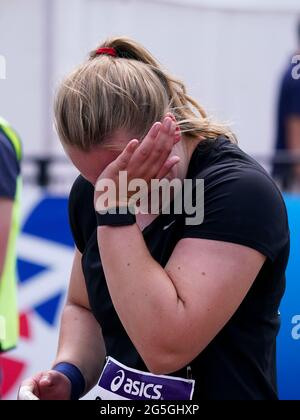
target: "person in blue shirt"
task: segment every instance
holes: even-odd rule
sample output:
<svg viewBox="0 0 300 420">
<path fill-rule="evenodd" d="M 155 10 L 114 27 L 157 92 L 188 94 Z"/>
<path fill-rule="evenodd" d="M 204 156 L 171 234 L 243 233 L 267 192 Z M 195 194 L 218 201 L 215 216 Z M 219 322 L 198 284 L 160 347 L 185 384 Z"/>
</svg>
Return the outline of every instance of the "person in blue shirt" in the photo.
<svg viewBox="0 0 300 420">
<path fill-rule="evenodd" d="M 300 77 L 295 77 L 297 73 L 295 69 L 296 64 L 291 59 L 289 64 L 284 73 L 281 83 L 279 95 L 277 121 L 276 152 L 279 152 L 278 157 L 275 161 L 273 169 L 273 177 L 282 183 L 283 188 L 288 189 L 296 185 L 300 186 L 300 159 L 296 163 L 286 162 L 285 157 L 290 155 L 291 159 L 300 153 Z M 298 33 L 298 50 L 295 54 L 300 56 L 300 22 L 299 20 L 297 35 Z M 289 153 L 283 156 L 284 160 L 280 159 L 280 152 L 284 151 Z"/>
</svg>

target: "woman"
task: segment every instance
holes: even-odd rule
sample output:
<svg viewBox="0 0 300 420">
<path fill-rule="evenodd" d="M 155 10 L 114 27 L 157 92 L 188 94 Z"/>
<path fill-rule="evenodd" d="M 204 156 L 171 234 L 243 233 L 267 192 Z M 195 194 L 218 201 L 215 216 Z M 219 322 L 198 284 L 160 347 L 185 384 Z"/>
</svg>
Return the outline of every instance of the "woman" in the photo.
<svg viewBox="0 0 300 420">
<path fill-rule="evenodd" d="M 208 119 L 204 111 L 186 92 L 184 84 L 170 76 L 142 46 L 132 40 L 123 37 L 110 39 L 90 54 L 89 59 L 68 76 L 58 90 L 55 106 L 55 114 L 57 130 L 65 151 L 81 174 L 75 182 L 70 195 L 70 218 L 76 249 L 68 296 L 62 319 L 58 352 L 53 368 L 24 382 L 20 391 L 19 399 L 78 399 L 98 383 L 97 391 L 100 399 L 192 399 L 196 401 L 222 399 L 277 399 L 276 378 L 276 339 L 280 322 L 278 309 L 285 287 L 285 272 L 289 250 L 289 234 L 285 207 L 280 193 L 266 172 L 237 146 L 233 135 L 227 128 Z M 116 196 L 102 187 L 107 180 L 112 181 L 117 194 L 121 189 L 119 173 L 126 174 L 128 182 L 142 179 L 148 187 L 153 179 L 175 180 L 192 180 L 194 186 L 184 198 L 200 215 L 203 203 L 196 194 L 196 181 L 204 180 L 204 218 L 196 224 L 191 223 L 188 211 L 176 212 L 174 205 L 186 188 L 164 200 L 160 194 L 158 215 L 148 211 L 155 190 L 146 189 L 135 203 L 136 214 L 132 214 L 132 190 Z M 124 206 L 127 214 L 119 214 Z M 161 211 L 169 205 L 170 212 Z"/>
</svg>

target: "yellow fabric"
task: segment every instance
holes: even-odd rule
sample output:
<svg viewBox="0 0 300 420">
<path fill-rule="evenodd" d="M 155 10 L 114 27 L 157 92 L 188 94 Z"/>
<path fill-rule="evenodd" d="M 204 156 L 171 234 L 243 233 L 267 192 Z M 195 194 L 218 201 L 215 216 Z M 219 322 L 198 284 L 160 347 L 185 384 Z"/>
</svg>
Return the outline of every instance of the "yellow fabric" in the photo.
<svg viewBox="0 0 300 420">
<path fill-rule="evenodd" d="M 16 242 L 20 224 L 20 205 L 21 183 L 21 177 L 18 177 L 17 182 L 17 186 L 12 215 L 11 227 L 10 231 L 6 258 L 0 284 L 0 350 L 5 351 L 15 347 L 17 343 L 19 335 L 19 327 L 17 301 L 17 283 L 16 260 Z M 18 160 L 20 160 L 22 152 L 21 143 L 17 135 L 7 123 L 7 122 L 0 117 L 0 127 L 14 146 Z"/>
<path fill-rule="evenodd" d="M 4 132 L 13 145 L 17 156 L 17 158 L 20 162 L 22 155 L 22 151 L 21 142 L 17 134 L 2 117 L 0 117 L 0 127 Z"/>
</svg>

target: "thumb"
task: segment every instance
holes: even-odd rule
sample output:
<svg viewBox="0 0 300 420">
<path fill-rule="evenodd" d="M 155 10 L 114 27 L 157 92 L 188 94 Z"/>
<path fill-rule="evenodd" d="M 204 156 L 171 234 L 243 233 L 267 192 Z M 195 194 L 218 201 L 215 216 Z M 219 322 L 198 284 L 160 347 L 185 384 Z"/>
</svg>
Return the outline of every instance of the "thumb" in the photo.
<svg viewBox="0 0 300 420">
<path fill-rule="evenodd" d="M 71 391 L 71 382 L 69 378 L 62 373 L 54 370 L 50 370 L 42 373 L 38 379 L 37 384 L 39 391 L 39 395 L 41 400 L 55 400 L 60 399 L 65 400 L 70 399 Z"/>
<path fill-rule="evenodd" d="M 38 384 L 40 388 L 45 388 L 49 387 L 53 385 L 55 381 L 54 374 L 54 372 L 48 371 L 50 372 L 46 372 L 40 377 L 39 382 Z"/>
</svg>

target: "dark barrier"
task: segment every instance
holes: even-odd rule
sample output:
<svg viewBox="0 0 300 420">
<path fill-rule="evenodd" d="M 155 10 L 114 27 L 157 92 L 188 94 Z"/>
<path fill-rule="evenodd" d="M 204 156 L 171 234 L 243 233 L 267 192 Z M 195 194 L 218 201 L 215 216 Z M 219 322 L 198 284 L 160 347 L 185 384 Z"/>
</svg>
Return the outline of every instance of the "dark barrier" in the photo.
<svg viewBox="0 0 300 420">
<path fill-rule="evenodd" d="M 278 378 L 280 395 L 282 399 L 295 399 L 300 400 L 300 195 L 285 195 L 285 199 L 288 211 L 289 221 L 291 236 L 291 250 L 289 262 L 286 274 L 287 276 L 287 285 L 286 292 L 281 307 L 282 325 L 278 340 Z"/>
</svg>

